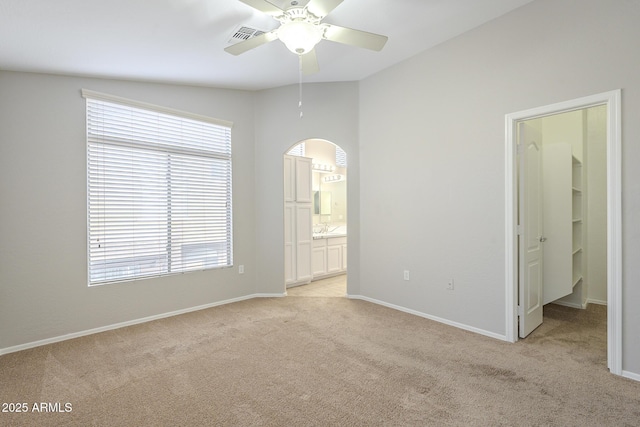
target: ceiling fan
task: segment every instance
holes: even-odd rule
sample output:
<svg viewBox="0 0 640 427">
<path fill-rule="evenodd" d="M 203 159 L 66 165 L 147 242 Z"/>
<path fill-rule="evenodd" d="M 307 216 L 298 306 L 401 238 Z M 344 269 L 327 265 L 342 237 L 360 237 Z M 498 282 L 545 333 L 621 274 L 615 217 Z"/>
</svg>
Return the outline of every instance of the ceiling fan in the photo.
<svg viewBox="0 0 640 427">
<path fill-rule="evenodd" d="M 316 44 L 323 39 L 376 51 L 381 51 L 389 37 L 321 22 L 331 11 L 341 4 L 343 0 L 310 0 L 306 6 L 299 6 L 299 1 L 290 1 L 290 6 L 283 9 L 266 0 L 238 0 L 270 16 L 280 22 L 280 26 L 276 29 L 227 47 L 225 51 L 234 55 L 238 55 L 259 46 L 277 39 L 281 40 L 290 51 L 300 56 L 301 67 L 304 74 L 313 74 L 319 70 L 315 49 Z"/>
</svg>

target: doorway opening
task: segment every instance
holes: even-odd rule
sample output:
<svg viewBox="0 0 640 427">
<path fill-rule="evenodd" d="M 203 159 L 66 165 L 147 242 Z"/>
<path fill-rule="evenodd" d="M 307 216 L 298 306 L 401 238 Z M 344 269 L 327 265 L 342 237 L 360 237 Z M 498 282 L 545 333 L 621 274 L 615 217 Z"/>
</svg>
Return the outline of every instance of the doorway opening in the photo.
<svg viewBox="0 0 640 427">
<path fill-rule="evenodd" d="M 292 146 L 284 155 L 284 213 L 285 289 L 297 288 L 287 293 L 293 295 L 309 294 L 309 296 L 336 295 L 347 296 L 347 156 L 345 151 L 337 145 L 329 141 L 321 139 L 307 139 Z M 302 285 L 314 285 L 298 289 Z"/>
<path fill-rule="evenodd" d="M 607 314 L 607 352 L 608 366 L 611 372 L 618 375 L 622 375 L 621 335 L 622 331 L 621 276 L 621 164 L 620 147 L 621 143 L 620 102 L 621 91 L 618 90 L 506 115 L 506 327 L 506 338 L 513 343 L 536 327 L 536 323 L 542 322 L 542 307 L 545 301 L 544 292 L 544 249 L 547 239 L 544 228 L 544 213 L 540 208 L 544 195 L 543 177 L 540 171 L 544 160 L 542 156 L 542 139 L 534 121 L 563 113 L 577 112 L 581 114 L 586 109 L 601 107 L 605 109 L 606 127 L 606 190 L 606 292 Z M 569 181 L 569 205 L 571 225 L 565 228 L 568 236 L 566 242 L 569 252 L 568 262 L 575 263 L 567 273 L 571 287 L 569 297 L 565 297 L 564 305 L 580 306 L 586 303 L 588 288 L 581 270 L 586 252 L 580 236 L 587 233 L 583 215 L 585 205 L 581 194 L 584 183 L 583 152 L 577 152 L 576 147 L 569 147 L 569 164 L 561 174 Z M 552 290 L 560 296 L 567 295 L 562 291 Z M 559 151 L 567 151 L 566 146 Z"/>
</svg>

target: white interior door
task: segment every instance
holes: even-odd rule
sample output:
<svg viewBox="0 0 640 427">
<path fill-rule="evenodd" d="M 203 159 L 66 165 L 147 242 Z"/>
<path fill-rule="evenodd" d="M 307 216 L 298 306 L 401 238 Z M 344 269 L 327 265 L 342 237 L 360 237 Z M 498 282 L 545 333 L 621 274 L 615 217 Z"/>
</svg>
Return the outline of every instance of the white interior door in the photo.
<svg viewBox="0 0 640 427">
<path fill-rule="evenodd" d="M 520 172 L 519 217 L 520 231 L 519 245 L 520 249 L 519 276 L 519 337 L 524 338 L 542 323 L 543 317 L 543 287 L 544 283 L 543 256 L 543 247 L 542 170 L 541 136 L 539 130 L 524 122 L 520 122 L 518 128 L 520 151 Z"/>
<path fill-rule="evenodd" d="M 547 239 L 544 245 L 544 281 L 543 304 L 549 303 L 572 293 L 573 289 L 573 237 L 572 168 L 572 146 L 568 143 L 545 143 L 543 150 L 543 216 L 544 232 Z"/>
</svg>

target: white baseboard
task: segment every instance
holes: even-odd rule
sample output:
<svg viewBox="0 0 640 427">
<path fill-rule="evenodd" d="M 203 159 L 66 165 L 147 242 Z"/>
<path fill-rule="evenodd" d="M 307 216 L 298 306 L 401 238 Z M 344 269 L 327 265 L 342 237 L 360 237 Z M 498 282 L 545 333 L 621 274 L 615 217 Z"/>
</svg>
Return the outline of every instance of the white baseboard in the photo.
<svg viewBox="0 0 640 427">
<path fill-rule="evenodd" d="M 346 296 L 351 299 L 355 299 L 362 300 L 390 308 L 421 317 L 441 323 L 458 328 L 503 341 L 507 341 L 506 335 L 502 335 L 467 325 L 452 321 L 404 307 L 360 295 L 348 295 Z"/>
<path fill-rule="evenodd" d="M 552 304 L 561 305 L 559 306 L 564 306 L 572 308 L 580 309 L 584 309 L 587 307 L 588 303 L 588 302 L 584 305 L 577 303 L 566 302 L 558 301 L 553 301 Z"/>
<path fill-rule="evenodd" d="M 251 298 L 275 298 L 286 297 L 287 293 L 285 292 L 281 292 L 283 293 L 258 293 L 250 295 Z"/>
<path fill-rule="evenodd" d="M 560 301 L 556 300 L 551 303 L 555 304 L 568 307 L 580 309 L 586 309 L 589 304 L 603 305 L 607 306 L 607 301 L 600 300 L 594 299 L 587 299 L 585 303 L 583 304 L 568 302 Z"/>
<path fill-rule="evenodd" d="M 146 317 L 82 331 L 72 333 L 45 339 L 0 349 L 0 356 L 6 354 L 28 349 L 54 343 L 89 335 L 152 321 L 188 313 L 218 306 L 242 301 L 255 298 L 276 297 L 285 297 L 286 293 L 269 294 L 267 293 L 259 293 L 230 299 L 174 311 Z"/>
<path fill-rule="evenodd" d="M 621 375 L 626 378 L 628 378 L 640 382 L 640 374 L 635 373 L 623 370 Z"/>
</svg>

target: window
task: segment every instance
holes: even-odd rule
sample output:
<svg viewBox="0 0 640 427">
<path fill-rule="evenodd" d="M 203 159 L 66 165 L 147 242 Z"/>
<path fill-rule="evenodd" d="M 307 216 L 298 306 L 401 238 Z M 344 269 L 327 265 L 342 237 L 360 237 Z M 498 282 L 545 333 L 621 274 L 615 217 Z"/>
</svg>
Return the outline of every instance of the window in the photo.
<svg viewBox="0 0 640 427">
<path fill-rule="evenodd" d="M 232 265 L 231 123 L 83 90 L 87 103 L 88 262 L 90 285 L 95 285 Z"/>
<path fill-rule="evenodd" d="M 302 142 L 296 145 L 287 152 L 288 155 L 303 157 L 305 156 L 305 144 L 306 143 Z"/>
<path fill-rule="evenodd" d="M 344 168 L 348 167 L 347 166 L 347 159 L 346 152 L 338 146 L 336 146 L 336 166 Z"/>
</svg>

